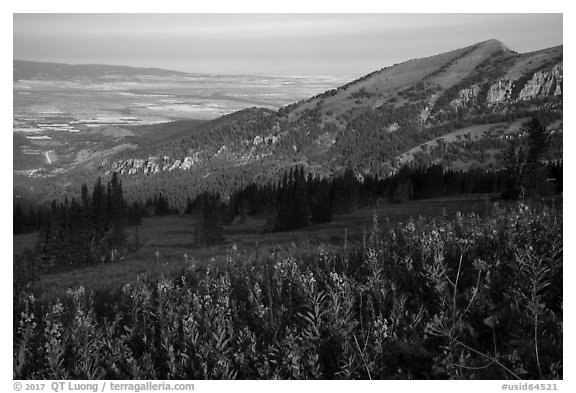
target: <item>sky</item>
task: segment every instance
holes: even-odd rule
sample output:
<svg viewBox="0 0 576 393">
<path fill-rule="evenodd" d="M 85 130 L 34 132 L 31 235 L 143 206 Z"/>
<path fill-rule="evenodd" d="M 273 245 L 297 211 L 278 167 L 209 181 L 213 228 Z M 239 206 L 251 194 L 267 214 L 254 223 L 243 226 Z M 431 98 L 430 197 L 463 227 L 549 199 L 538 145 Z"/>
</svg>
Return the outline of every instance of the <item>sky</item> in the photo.
<svg viewBox="0 0 576 393">
<path fill-rule="evenodd" d="M 161 68 L 190 72 L 235 74 L 286 75 L 341 75 L 359 76 L 395 63 L 436 54 L 495 38 L 517 52 L 527 52 L 562 44 L 563 14 L 205 14 L 13 14 L 13 56 L 17 59 L 58 62 L 73 64 L 110 64 Z"/>
</svg>

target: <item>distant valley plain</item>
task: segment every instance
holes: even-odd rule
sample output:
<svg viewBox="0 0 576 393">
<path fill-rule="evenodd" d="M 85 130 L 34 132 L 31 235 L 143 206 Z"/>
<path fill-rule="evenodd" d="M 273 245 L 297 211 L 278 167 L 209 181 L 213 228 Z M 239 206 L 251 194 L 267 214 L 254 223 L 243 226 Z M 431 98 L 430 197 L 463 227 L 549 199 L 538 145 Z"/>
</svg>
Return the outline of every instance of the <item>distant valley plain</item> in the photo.
<svg viewBox="0 0 576 393">
<path fill-rule="evenodd" d="M 239 110 L 255 106 L 273 109 L 307 98 L 341 84 L 347 78 L 340 78 L 317 76 L 273 77 L 241 75 L 178 75 L 162 76 L 148 75 L 134 76 L 129 78 L 113 75 L 92 80 L 22 80 L 14 81 L 13 91 L 14 99 L 14 113 L 16 117 L 38 115 L 39 120 L 45 115 L 71 116 L 75 119 L 72 130 L 76 131 L 84 125 L 91 126 L 106 124 L 147 124 L 180 119 L 212 119 Z"/>
<path fill-rule="evenodd" d="M 55 169 L 63 164 L 79 160 L 79 147 L 94 146 L 100 136 L 107 140 L 137 135 L 139 126 L 179 120 L 210 120 L 245 108 L 256 107 L 275 109 L 312 96 L 342 84 L 349 77 L 309 76 L 271 76 L 187 74 L 177 72 L 160 74 L 137 74 L 109 73 L 92 77 L 77 77 L 55 78 L 51 75 L 36 75 L 29 79 L 15 79 L 13 85 L 14 170 L 17 174 L 32 175 L 43 169 Z"/>
</svg>

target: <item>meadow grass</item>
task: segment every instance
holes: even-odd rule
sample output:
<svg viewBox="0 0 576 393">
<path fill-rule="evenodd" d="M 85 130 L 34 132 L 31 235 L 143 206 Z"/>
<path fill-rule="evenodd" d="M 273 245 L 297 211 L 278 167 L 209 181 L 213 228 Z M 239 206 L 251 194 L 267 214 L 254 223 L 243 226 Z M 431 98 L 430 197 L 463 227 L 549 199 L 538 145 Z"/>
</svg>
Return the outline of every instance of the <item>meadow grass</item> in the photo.
<svg viewBox="0 0 576 393">
<path fill-rule="evenodd" d="M 82 267 L 67 271 L 42 275 L 38 284 L 38 300 L 44 301 L 64 296 L 67 290 L 82 285 L 89 290 L 105 292 L 119 288 L 143 274 L 156 278 L 162 276 L 172 277 L 179 274 L 186 265 L 186 254 L 188 259 L 205 260 L 226 254 L 233 245 L 244 250 L 257 250 L 262 255 L 270 254 L 280 245 L 296 243 L 308 248 L 323 242 L 342 246 L 345 234 L 349 241 L 361 241 L 366 230 L 370 228 L 375 213 L 380 219 L 395 223 L 413 218 L 440 216 L 457 212 L 485 212 L 490 204 L 491 195 L 478 195 L 412 201 L 402 204 L 385 203 L 377 206 L 359 209 L 349 214 L 335 215 L 332 222 L 285 232 L 265 232 L 266 220 L 262 217 L 249 217 L 245 222 L 223 228 L 225 241 L 221 245 L 203 248 L 194 248 L 193 239 L 196 219 L 188 215 L 144 218 L 142 226 L 128 228 L 125 233 L 131 243 L 137 237 L 142 246 L 139 250 L 114 263 Z M 14 250 L 21 250 L 34 244 L 37 234 L 14 235 Z"/>
</svg>

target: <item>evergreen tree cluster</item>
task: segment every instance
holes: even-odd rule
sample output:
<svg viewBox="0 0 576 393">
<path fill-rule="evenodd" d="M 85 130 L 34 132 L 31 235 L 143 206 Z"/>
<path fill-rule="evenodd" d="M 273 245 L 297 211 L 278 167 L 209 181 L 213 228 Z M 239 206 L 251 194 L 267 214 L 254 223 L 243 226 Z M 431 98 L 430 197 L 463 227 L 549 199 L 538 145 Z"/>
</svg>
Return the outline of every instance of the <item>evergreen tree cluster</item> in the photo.
<svg viewBox="0 0 576 393">
<path fill-rule="evenodd" d="M 464 118 L 459 118 L 456 112 L 439 112 L 435 117 L 443 117 L 441 121 L 435 122 L 422 126 L 413 122 L 398 122 L 399 128 L 395 131 L 391 131 L 385 126 L 386 122 L 382 116 L 383 111 L 379 109 L 379 115 L 373 110 L 368 110 L 355 116 L 345 130 L 337 134 L 335 143 L 330 153 L 335 163 L 363 172 L 367 170 L 383 178 L 391 174 L 382 163 L 389 163 L 397 169 L 396 161 L 397 157 L 413 148 L 429 142 L 458 129 L 477 124 L 489 124 L 514 121 L 526 117 L 545 117 L 550 121 L 562 119 L 562 112 L 555 110 L 539 110 L 533 108 L 544 103 L 536 104 L 534 100 L 513 104 L 516 108 L 512 111 L 500 113 L 467 114 Z M 434 154 L 434 158 L 450 159 L 451 151 L 444 151 Z M 474 148 L 499 148 L 495 142 L 482 146 L 477 146 Z"/>
<path fill-rule="evenodd" d="M 222 204 L 220 209 L 225 223 L 244 221 L 248 215 L 266 215 L 269 223 L 269 229 L 273 231 L 284 231 L 332 221 L 333 214 L 347 214 L 362 206 L 371 206 L 383 200 L 399 203 L 411 200 L 475 193 L 499 193 L 504 190 L 507 175 L 505 170 L 492 171 L 478 168 L 467 171 L 445 169 L 440 163 L 420 166 L 404 166 L 393 175 L 383 179 L 370 175 L 358 177 L 349 168 L 342 174 L 328 178 L 315 177 L 310 174 L 306 175 L 303 167 L 293 168 L 284 172 L 277 184 L 262 186 L 252 184 L 231 195 L 230 200 Z M 550 163 L 548 171 L 555 171 L 561 185 L 562 169 Z"/>
<path fill-rule="evenodd" d="M 115 260 L 118 252 L 125 240 L 124 229 L 128 221 L 129 210 L 123 195 L 122 184 L 115 173 L 105 187 L 99 177 L 90 193 L 86 184 L 82 185 L 80 202 L 74 198 L 70 201 L 66 200 L 62 203 L 57 203 L 53 201 L 41 228 L 37 245 L 37 250 L 43 260 L 58 268 L 63 268 Z"/>
<path fill-rule="evenodd" d="M 152 198 L 148 198 L 145 204 L 144 208 L 148 215 L 154 215 L 158 216 L 167 215 L 174 213 L 174 209 L 171 209 L 169 201 L 167 197 L 162 193 L 158 194 L 160 195 L 156 195 Z"/>
<path fill-rule="evenodd" d="M 536 198 L 544 198 L 562 192 L 562 160 L 557 160 L 556 162 L 546 161 L 546 154 L 551 142 L 551 135 L 541 120 L 534 117 L 527 125 L 525 136 L 520 135 L 515 139 L 511 140 L 505 154 L 506 181 L 502 196 L 507 199 L 515 199 L 528 196 Z"/>
<path fill-rule="evenodd" d="M 282 231 L 305 227 L 309 224 L 311 204 L 308 188 L 307 180 L 305 176 L 303 167 L 296 169 L 291 168 L 289 172 L 285 172 L 276 189 L 274 201 L 273 214 L 273 229 L 276 231 Z"/>
<path fill-rule="evenodd" d="M 489 171 L 481 169 L 474 169 L 467 172 L 444 168 L 440 163 L 431 165 L 414 167 L 404 166 L 394 175 L 384 180 L 382 185 L 385 195 L 390 201 L 400 203 L 408 200 L 474 193 L 497 193 L 502 191 L 505 177 L 504 171 Z"/>
<path fill-rule="evenodd" d="M 13 233 L 14 235 L 37 231 L 41 228 L 46 212 L 46 208 L 30 206 L 27 212 L 22 203 L 17 201 L 14 203 L 13 214 Z"/>
<path fill-rule="evenodd" d="M 273 196 L 271 199 L 273 203 L 268 210 L 268 217 L 271 222 L 272 230 L 277 231 L 291 230 L 304 227 L 313 224 L 319 224 L 332 221 L 333 214 L 340 214 L 349 213 L 359 206 L 362 183 L 356 177 L 351 169 L 347 169 L 343 174 L 329 178 L 313 177 L 312 174 L 305 175 L 303 166 L 285 172 L 272 192 Z"/>
<path fill-rule="evenodd" d="M 195 215 L 200 214 L 199 222 L 203 221 L 203 208 L 208 202 L 209 210 L 218 213 L 219 217 L 217 221 L 227 224 L 237 224 L 243 222 L 249 216 L 266 216 L 269 223 L 269 229 L 273 231 L 285 231 L 304 227 L 310 225 L 331 222 L 333 214 L 350 213 L 360 204 L 368 200 L 373 201 L 377 198 L 361 197 L 360 189 L 362 185 L 349 168 L 343 174 L 329 178 L 323 178 L 305 172 L 304 167 L 293 167 L 283 172 L 277 183 L 260 184 L 253 182 L 230 194 L 225 200 L 221 200 L 218 193 L 204 193 L 193 199 L 189 197 L 185 212 Z"/>
</svg>

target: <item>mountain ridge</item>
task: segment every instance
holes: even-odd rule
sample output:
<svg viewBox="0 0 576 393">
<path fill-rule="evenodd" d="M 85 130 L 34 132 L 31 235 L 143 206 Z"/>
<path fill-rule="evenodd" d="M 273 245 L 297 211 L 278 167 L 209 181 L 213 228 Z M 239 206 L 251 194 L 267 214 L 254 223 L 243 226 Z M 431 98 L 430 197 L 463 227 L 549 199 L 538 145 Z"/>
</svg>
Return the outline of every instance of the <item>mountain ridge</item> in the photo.
<svg viewBox="0 0 576 393">
<path fill-rule="evenodd" d="M 115 65 L 100 63 L 77 64 L 56 62 L 48 62 L 19 59 L 13 59 L 13 81 L 22 80 L 48 80 L 55 77 L 65 80 L 72 78 L 81 76 L 86 77 L 101 77 L 107 74 L 122 73 L 139 76 L 149 75 L 162 76 L 168 76 L 213 77 L 229 76 L 242 77 L 256 77 L 274 79 L 288 77 L 284 75 L 266 75 L 243 73 L 215 73 L 201 72 L 181 71 L 170 69 L 154 67 L 146 67 L 122 65 Z M 288 76 L 291 78 L 301 78 L 306 76 Z M 62 73 L 66 70 L 73 71 L 71 74 Z M 55 69 L 60 72 L 55 73 L 51 72 L 50 69 Z"/>
<path fill-rule="evenodd" d="M 65 80 L 72 78 L 86 77 L 90 77 L 94 78 L 117 74 L 125 76 L 144 75 L 155 75 L 159 76 L 178 75 L 193 75 L 185 72 L 168 70 L 151 67 L 136 67 L 120 65 L 94 64 L 73 64 L 50 62 L 43 62 L 15 59 L 13 61 L 13 81 L 24 80 L 42 80 L 46 79 L 59 80 L 58 78 Z"/>
<path fill-rule="evenodd" d="M 144 175 L 149 183 L 153 177 L 166 177 L 162 182 L 182 182 L 181 177 L 196 179 L 236 172 L 251 178 L 262 178 L 287 166 L 304 165 L 311 171 L 325 175 L 350 167 L 359 175 L 371 173 L 383 177 L 395 172 L 404 161 L 399 159 L 407 152 L 458 128 L 478 124 L 498 124 L 542 113 L 561 119 L 563 90 L 563 45 L 526 53 L 515 52 L 499 41 L 493 39 L 420 59 L 414 59 L 377 70 L 337 88 L 281 108 L 277 112 L 258 108 L 242 110 L 188 129 L 184 127 L 178 134 L 142 149 L 122 151 L 119 156 L 109 155 L 96 166 L 100 174 L 118 173 L 127 177 L 138 175 L 133 183 L 142 182 Z M 499 147 L 492 150 L 474 165 L 495 164 L 504 134 L 489 135 L 489 145 Z M 435 149 L 427 161 L 444 160 Z"/>
</svg>

